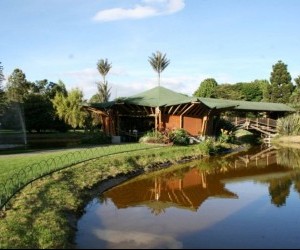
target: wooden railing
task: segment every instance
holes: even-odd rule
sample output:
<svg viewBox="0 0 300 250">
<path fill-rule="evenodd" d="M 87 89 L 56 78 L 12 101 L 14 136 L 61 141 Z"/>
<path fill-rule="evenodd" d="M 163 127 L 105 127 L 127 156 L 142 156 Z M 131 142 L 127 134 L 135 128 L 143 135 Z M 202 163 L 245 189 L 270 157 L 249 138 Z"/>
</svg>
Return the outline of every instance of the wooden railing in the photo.
<svg viewBox="0 0 300 250">
<path fill-rule="evenodd" d="M 267 118 L 255 118 L 235 117 L 226 117 L 225 119 L 230 121 L 231 122 L 236 126 L 248 130 L 255 130 L 260 132 L 266 135 L 271 136 L 275 134 L 276 134 L 276 129 L 277 121 L 273 119 Z"/>
</svg>

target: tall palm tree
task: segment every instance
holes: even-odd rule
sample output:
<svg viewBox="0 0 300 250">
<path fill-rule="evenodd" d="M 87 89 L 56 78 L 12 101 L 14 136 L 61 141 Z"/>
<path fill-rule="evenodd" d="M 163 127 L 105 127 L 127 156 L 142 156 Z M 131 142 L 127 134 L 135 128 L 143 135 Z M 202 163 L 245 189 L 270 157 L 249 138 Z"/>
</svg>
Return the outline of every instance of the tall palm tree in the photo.
<svg viewBox="0 0 300 250">
<path fill-rule="evenodd" d="M 155 52 L 157 53 L 152 53 L 152 55 L 148 60 L 152 67 L 158 74 L 158 86 L 160 86 L 160 76 L 162 71 L 169 65 L 170 62 L 171 61 L 166 58 L 166 54 L 163 54 L 159 51 Z"/>
<path fill-rule="evenodd" d="M 148 60 L 153 69 L 158 73 L 158 86 L 160 86 L 160 76 L 162 71 L 169 65 L 170 61 L 166 58 L 166 54 L 163 54 L 159 51 L 155 52 L 157 53 L 152 53 L 152 57 L 151 58 L 150 56 Z M 158 104 L 155 110 L 155 130 L 160 129 L 161 119 L 161 114 L 159 106 L 160 104 L 160 89 L 158 89 Z"/>
<path fill-rule="evenodd" d="M 106 83 L 106 79 L 105 78 L 107 74 L 110 70 L 112 67 L 111 63 L 110 62 L 109 64 L 107 59 L 103 59 L 99 60 L 97 64 L 97 68 L 100 74 L 102 75 L 103 79 L 103 83 Z"/>
<path fill-rule="evenodd" d="M 103 82 L 98 83 L 98 93 L 99 97 L 102 101 L 103 102 L 107 102 L 109 99 L 111 94 L 110 93 L 111 88 L 108 87 L 108 84 L 106 80 L 106 76 L 112 67 L 111 63 L 109 63 L 107 59 L 100 59 L 97 64 L 97 68 L 99 72 L 102 76 L 103 78 Z"/>
<path fill-rule="evenodd" d="M 108 102 L 111 95 L 110 90 L 111 92 L 111 88 L 110 86 L 109 88 L 107 83 L 103 83 L 101 82 L 99 83 L 98 84 L 98 93 L 100 102 Z"/>
</svg>

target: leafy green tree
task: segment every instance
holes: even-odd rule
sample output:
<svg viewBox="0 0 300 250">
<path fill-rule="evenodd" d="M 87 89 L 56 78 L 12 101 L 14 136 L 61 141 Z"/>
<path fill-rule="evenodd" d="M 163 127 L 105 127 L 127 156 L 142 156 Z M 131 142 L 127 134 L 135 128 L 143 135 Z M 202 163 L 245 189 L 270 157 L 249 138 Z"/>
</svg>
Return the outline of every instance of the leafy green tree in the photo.
<svg viewBox="0 0 300 250">
<path fill-rule="evenodd" d="M 248 101 L 254 101 L 258 102 L 262 100 L 263 98 L 263 87 L 264 81 L 262 80 L 255 80 L 255 81 L 248 83 L 247 82 L 243 83 L 236 83 L 237 89 L 241 92 L 242 98 L 243 100 Z"/>
<path fill-rule="evenodd" d="M 155 52 L 157 53 L 152 53 L 152 57 L 148 57 L 150 58 L 148 60 L 154 71 L 156 71 L 158 74 L 158 86 L 160 86 L 160 78 L 161 74 L 168 65 L 169 65 L 170 62 L 171 61 L 166 58 L 166 54 L 163 54 L 159 51 Z"/>
<path fill-rule="evenodd" d="M 102 100 L 101 96 L 97 93 L 95 94 L 90 98 L 89 103 L 101 103 L 102 101 Z"/>
<path fill-rule="evenodd" d="M 26 126 L 26 129 L 30 132 L 34 131 L 41 132 L 48 130 L 56 130 L 62 132 L 67 131 L 68 125 L 56 115 L 54 106 L 51 101 L 57 93 L 61 93 L 66 96 L 67 92 L 64 84 L 60 81 L 57 83 L 50 82 L 46 79 L 40 80 L 30 84 L 30 92 L 24 100 L 24 110 Z"/>
<path fill-rule="evenodd" d="M 42 80 L 39 80 L 34 83 L 31 83 L 30 86 L 30 92 L 32 93 L 36 93 L 41 94 L 47 96 L 47 98 L 51 99 L 55 98 L 54 97 L 57 93 L 61 93 L 65 96 L 67 95 L 67 91 L 64 83 L 60 80 L 59 79 L 58 83 L 50 82 L 46 79 Z"/>
<path fill-rule="evenodd" d="M 46 79 L 42 80 L 39 80 L 34 83 L 31 83 L 30 86 L 30 92 L 33 93 L 45 94 L 46 90 L 46 86 L 48 85 L 48 80 Z"/>
<path fill-rule="evenodd" d="M 47 94 L 48 98 L 53 99 L 57 93 L 61 93 L 63 96 L 67 96 L 68 94 L 67 90 L 66 89 L 65 84 L 60 80 L 59 79 L 57 83 L 51 82 L 46 86 L 46 96 Z"/>
<path fill-rule="evenodd" d="M 296 87 L 299 87 L 300 89 L 300 75 L 298 75 L 298 77 L 294 79 L 295 83 L 296 83 Z"/>
<path fill-rule="evenodd" d="M 7 95 L 8 101 L 23 103 L 26 97 L 29 93 L 30 88 L 31 84 L 26 80 L 26 76 L 23 72 L 23 71 L 19 69 L 15 69 L 11 75 L 9 76 L 7 84 Z"/>
<path fill-rule="evenodd" d="M 30 132 L 33 132 L 34 130 L 38 132 L 42 132 L 42 131 L 54 129 L 55 125 L 55 111 L 51 102 L 49 98 L 45 95 L 40 94 L 36 93 L 32 93 L 28 95 L 24 101 L 24 112 L 25 116 L 26 130 Z"/>
<path fill-rule="evenodd" d="M 217 86 L 216 85 L 215 92 L 215 98 L 224 99 L 238 100 L 242 100 L 243 99 L 243 95 L 236 85 L 230 84 L 221 84 Z"/>
<path fill-rule="evenodd" d="M 87 113 L 81 109 L 81 107 L 84 101 L 83 98 L 83 92 L 78 89 L 74 89 L 69 92 L 67 96 L 65 96 L 61 93 L 57 93 L 53 100 L 52 101 L 54 106 L 56 110 L 57 115 L 68 124 L 75 130 L 78 127 L 82 128 L 83 126 L 84 128 L 85 119 L 87 115 Z"/>
<path fill-rule="evenodd" d="M 109 100 L 111 93 L 110 94 L 111 89 L 112 88 L 108 87 L 108 83 L 106 80 L 106 76 L 112 67 L 111 63 L 109 63 L 107 59 L 100 59 L 97 64 L 97 68 L 99 72 L 102 76 L 104 81 L 97 83 L 98 92 L 98 96 L 100 100 L 100 102 L 105 102 L 109 101 Z"/>
<path fill-rule="evenodd" d="M 292 83 L 291 80 L 291 76 L 289 72 L 288 73 L 287 65 L 282 62 L 283 61 L 278 61 L 275 65 L 271 66 L 273 67 L 273 71 L 271 72 L 270 83 L 271 83 L 270 90 L 270 101 L 272 102 L 287 103 L 292 93 L 294 88 Z"/>
<path fill-rule="evenodd" d="M 294 79 L 294 80 L 296 84 L 296 86 L 291 96 L 290 97 L 289 101 L 294 107 L 295 108 L 299 110 L 300 108 L 300 74 L 298 77 Z"/>
<path fill-rule="evenodd" d="M 88 115 L 86 119 L 85 127 L 91 131 L 93 131 L 97 128 L 102 124 L 102 120 L 100 116 L 100 115 L 97 114 L 93 112 L 88 112 Z M 102 100 L 101 96 L 97 93 L 90 98 L 89 103 L 101 103 L 102 101 Z"/>
<path fill-rule="evenodd" d="M 208 97 L 212 98 L 215 97 L 215 90 L 218 85 L 217 81 L 213 78 L 208 78 L 204 80 L 203 80 L 200 85 L 198 89 L 194 92 L 194 96 L 201 97 Z"/>
<path fill-rule="evenodd" d="M 255 80 L 253 83 L 259 84 L 258 85 L 261 91 L 262 95 L 262 99 L 257 101 L 269 102 L 270 100 L 270 82 L 267 80 Z"/>
<path fill-rule="evenodd" d="M 3 66 L 1 65 L 1 61 L 0 64 L 0 87 L 2 87 L 2 80 L 3 82 L 5 78 L 4 77 L 3 70 Z"/>
<path fill-rule="evenodd" d="M 4 88 L 2 84 L 3 80 L 4 80 L 3 67 L 0 61 L 0 114 L 2 114 L 5 106 L 6 101 Z"/>
</svg>

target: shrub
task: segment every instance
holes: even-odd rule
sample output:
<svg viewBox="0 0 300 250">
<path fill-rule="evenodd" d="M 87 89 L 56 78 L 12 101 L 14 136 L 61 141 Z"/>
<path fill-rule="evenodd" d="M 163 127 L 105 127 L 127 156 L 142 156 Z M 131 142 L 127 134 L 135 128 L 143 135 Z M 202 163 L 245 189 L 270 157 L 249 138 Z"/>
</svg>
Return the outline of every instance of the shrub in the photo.
<svg viewBox="0 0 300 250">
<path fill-rule="evenodd" d="M 209 155 L 213 153 L 214 153 L 215 149 L 214 143 L 215 145 L 214 139 L 209 137 L 210 138 L 208 138 L 204 141 L 199 144 L 199 146 L 198 146 L 200 151 L 205 155 Z"/>
<path fill-rule="evenodd" d="M 233 131 L 234 133 L 235 129 L 235 125 L 231 122 L 223 118 L 216 118 L 216 135 L 219 136 L 222 134 L 222 129 L 225 130 L 229 131 Z"/>
<path fill-rule="evenodd" d="M 176 145 L 188 145 L 189 143 L 189 136 L 187 132 L 183 129 L 177 129 L 175 130 L 170 132 L 169 130 L 159 131 L 151 131 L 147 132 L 144 136 L 140 138 L 139 142 L 150 143 L 162 143 L 166 144 L 171 142 Z"/>
<path fill-rule="evenodd" d="M 233 143 L 235 138 L 235 137 L 232 131 L 224 130 L 226 129 L 221 129 L 221 133 L 218 138 L 218 141 L 222 143 Z"/>
<path fill-rule="evenodd" d="M 173 131 L 169 134 L 169 136 L 170 140 L 176 145 L 188 145 L 189 143 L 189 136 L 187 132 L 183 129 L 177 129 Z"/>
<path fill-rule="evenodd" d="M 277 122 L 277 132 L 281 135 L 300 135 L 300 115 L 298 114 L 294 114 L 278 119 Z"/>
<path fill-rule="evenodd" d="M 158 131 L 148 131 L 144 136 L 139 139 L 139 142 L 144 143 L 166 143 L 168 142 L 168 138 L 162 133 Z"/>
</svg>

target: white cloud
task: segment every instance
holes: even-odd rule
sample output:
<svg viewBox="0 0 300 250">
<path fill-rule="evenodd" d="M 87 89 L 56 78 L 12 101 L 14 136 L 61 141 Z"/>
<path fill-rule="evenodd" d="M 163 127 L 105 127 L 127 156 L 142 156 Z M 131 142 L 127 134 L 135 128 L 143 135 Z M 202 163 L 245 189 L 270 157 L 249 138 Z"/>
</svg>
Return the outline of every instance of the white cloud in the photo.
<svg viewBox="0 0 300 250">
<path fill-rule="evenodd" d="M 112 100 L 118 97 L 127 97 L 148 90 L 157 86 L 157 78 L 155 75 L 152 77 L 148 77 L 146 73 L 134 72 L 129 74 L 125 68 L 112 68 L 109 74 L 108 82 L 111 89 L 111 100 Z M 83 91 L 86 99 L 90 99 L 97 91 L 97 87 L 96 83 L 103 79 L 96 68 L 86 68 L 78 71 L 70 71 L 63 74 L 62 78 L 69 78 L 66 81 L 68 89 L 77 87 Z M 161 86 L 186 95 L 192 96 L 199 86 L 202 81 L 207 78 L 211 78 L 213 76 L 202 74 L 192 75 L 178 74 L 180 75 L 162 77 L 161 82 Z M 220 85 L 222 83 L 230 82 L 230 75 L 220 74 L 214 77 Z"/>
<path fill-rule="evenodd" d="M 166 13 L 171 14 L 179 11 L 183 9 L 185 6 L 184 0 L 170 0 L 168 1 L 167 2 L 167 6 Z"/>
<path fill-rule="evenodd" d="M 78 79 L 91 80 L 99 81 L 102 77 L 98 70 L 95 68 L 85 68 L 85 69 L 74 71 L 70 71 L 65 73 L 65 75 L 73 77 Z M 109 72 L 109 75 L 116 76 L 125 76 L 129 74 L 125 70 L 121 68 L 117 68 L 113 67 Z"/>
<path fill-rule="evenodd" d="M 72 71 L 65 73 L 66 75 L 71 77 L 75 79 L 88 81 L 95 80 L 97 77 L 98 79 L 100 75 L 96 68 L 88 68 L 84 69 L 76 71 Z"/>
<path fill-rule="evenodd" d="M 161 15 L 167 15 L 175 13 L 183 9 L 185 5 L 184 0 L 143 0 L 141 3 L 129 9 L 121 8 L 115 8 L 103 10 L 99 11 L 93 18 L 93 20 L 103 22 L 128 19 L 141 19 Z"/>
<path fill-rule="evenodd" d="M 98 229 L 94 231 L 95 236 L 99 239 L 106 241 L 108 245 L 108 248 L 115 249 L 121 249 L 119 248 L 128 249 L 134 249 L 132 248 L 140 249 L 149 248 L 147 249 L 162 247 L 160 248 L 177 249 L 182 249 L 183 246 L 182 243 L 171 236 L 167 236 L 151 233 L 145 233 L 137 231 L 129 231 L 123 232 L 125 231 L 110 230 L 108 229 L 104 230 Z"/>
<path fill-rule="evenodd" d="M 84 69 L 75 71 L 71 71 L 63 73 L 62 76 L 64 78 L 68 78 L 67 83 L 68 81 L 67 87 L 69 91 L 72 88 L 78 88 L 82 90 L 85 96 L 85 98 L 90 99 L 96 92 L 97 94 L 97 85 L 96 83 L 103 79 L 102 78 L 102 77 L 96 68 L 86 68 Z M 110 76 L 124 77 L 125 75 L 125 78 L 128 74 L 125 69 L 119 68 L 112 68 L 109 73 Z M 115 98 L 115 92 L 114 94 L 115 85 L 110 82 L 110 79 L 108 84 L 112 86 L 112 98 Z"/>
</svg>

